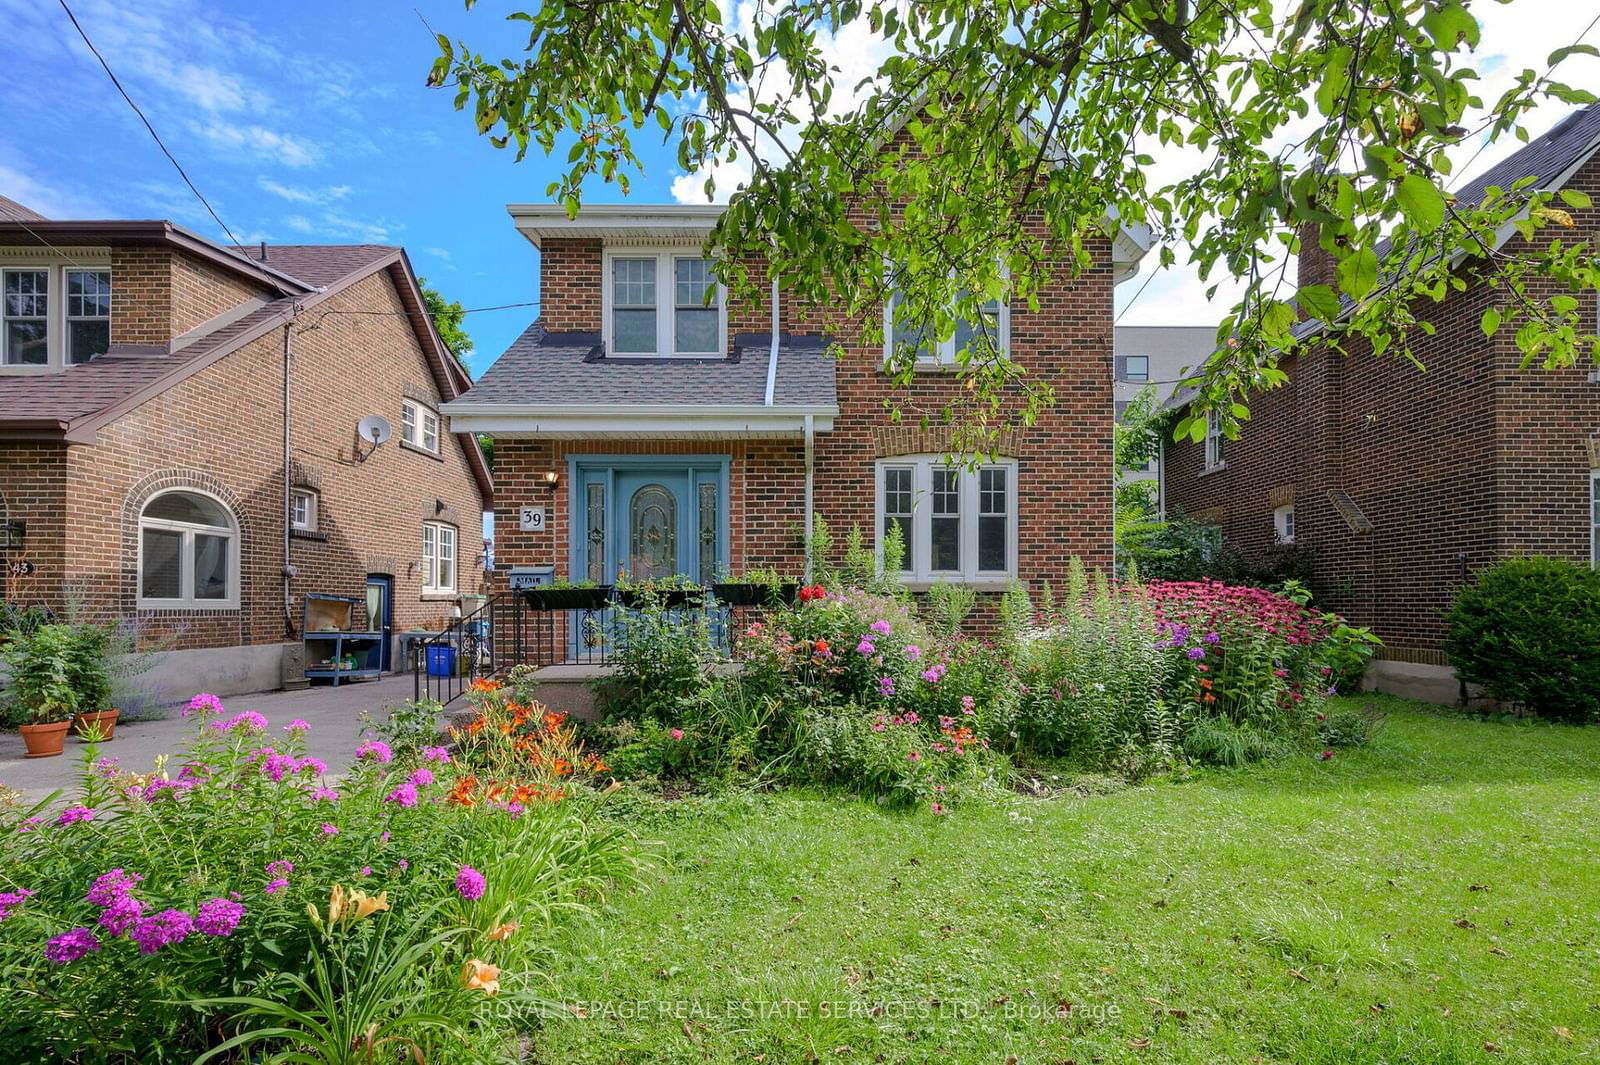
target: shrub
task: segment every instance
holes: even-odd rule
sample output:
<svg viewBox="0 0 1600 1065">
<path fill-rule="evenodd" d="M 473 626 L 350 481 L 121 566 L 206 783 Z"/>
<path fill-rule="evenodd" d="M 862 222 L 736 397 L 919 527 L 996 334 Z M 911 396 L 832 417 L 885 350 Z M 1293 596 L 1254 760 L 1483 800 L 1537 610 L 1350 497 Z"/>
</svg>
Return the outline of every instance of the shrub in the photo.
<svg viewBox="0 0 1600 1065">
<path fill-rule="evenodd" d="M 1318 717 L 1317 736 L 1319 743 L 1327 747 L 1364 747 L 1382 728 L 1388 715 L 1371 702 L 1365 702 L 1358 707 L 1347 703 L 1330 703 Z"/>
<path fill-rule="evenodd" d="M 893 712 L 857 706 L 812 711 L 806 716 L 799 738 L 799 758 L 809 778 L 821 783 L 832 784 L 888 805 L 908 806 L 925 803 L 934 814 L 943 813 L 954 786 L 997 777 L 1002 763 L 988 756 L 989 745 L 961 721 L 945 718 L 929 722 L 914 711 Z"/>
<path fill-rule="evenodd" d="M 26 632 L 16 632 L 0 653 L 12 672 L 6 688 L 6 715 L 11 723 L 63 721 L 75 713 L 108 709 L 112 679 L 106 658 L 107 632 L 98 626 L 51 623 Z"/>
<path fill-rule="evenodd" d="M 646 590 L 642 607 L 617 611 L 615 674 L 601 683 L 608 720 L 651 718 L 664 723 L 676 723 L 710 680 L 710 669 L 718 657 L 711 638 L 710 623 L 705 612 L 697 608 L 670 608 L 654 593 Z"/>
<path fill-rule="evenodd" d="M 1549 558 L 1529 558 L 1502 562 L 1479 572 L 1474 582 L 1462 588 L 1446 617 L 1445 651 L 1463 680 L 1481 685 L 1491 695 L 1524 710 L 1557 721 L 1577 723 L 1600 721 L 1600 572 L 1581 564 Z"/>
</svg>

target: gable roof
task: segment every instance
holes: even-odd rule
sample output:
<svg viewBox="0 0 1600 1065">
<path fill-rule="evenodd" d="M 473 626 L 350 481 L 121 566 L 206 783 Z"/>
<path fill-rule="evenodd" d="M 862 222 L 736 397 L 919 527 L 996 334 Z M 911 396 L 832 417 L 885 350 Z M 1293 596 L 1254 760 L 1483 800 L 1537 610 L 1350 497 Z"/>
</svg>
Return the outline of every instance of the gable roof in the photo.
<svg viewBox="0 0 1600 1065">
<path fill-rule="evenodd" d="M 440 338 L 404 248 L 378 245 L 272 245 L 245 256 L 165 223 L 54 223 L 33 227 L 48 244 L 115 244 L 115 234 L 140 233 L 144 242 L 168 243 L 186 250 L 191 240 L 211 249 L 206 258 L 259 280 L 271 279 L 276 292 L 257 306 L 246 304 L 158 348 L 114 345 L 104 356 L 53 373 L 6 376 L 0 392 L 0 437 L 58 439 L 68 443 L 92 443 L 100 428 L 247 344 L 281 327 L 365 278 L 384 270 L 394 286 L 444 401 L 463 395 L 472 382 Z M 469 434 L 461 434 L 469 465 L 487 503 L 493 496 L 492 476 L 479 446 Z M 11 242 L 8 225 L 0 221 L 0 244 Z M 46 230 L 64 224 L 78 227 L 66 234 Z"/>
<path fill-rule="evenodd" d="M 47 221 L 46 217 L 20 203 L 0 194 L 0 221 L 20 221 L 24 222 Z"/>
</svg>

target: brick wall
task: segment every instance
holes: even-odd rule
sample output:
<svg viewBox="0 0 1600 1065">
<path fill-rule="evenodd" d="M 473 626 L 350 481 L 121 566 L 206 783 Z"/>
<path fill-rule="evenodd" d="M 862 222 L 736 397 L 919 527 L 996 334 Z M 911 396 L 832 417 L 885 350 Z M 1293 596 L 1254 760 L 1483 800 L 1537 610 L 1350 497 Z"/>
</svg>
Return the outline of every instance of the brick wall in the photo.
<svg viewBox="0 0 1600 1065">
<path fill-rule="evenodd" d="M 242 279 L 210 263 L 168 248 L 120 247 L 112 250 L 113 290 L 112 340 L 119 344 L 159 345 L 249 299 L 270 294 L 263 286 Z"/>
<path fill-rule="evenodd" d="M 62 605 L 60 591 L 65 562 L 66 468 L 64 449 L 56 445 L 26 442 L 0 443 L 0 521 L 19 521 L 27 523 L 23 548 L 0 553 L 0 563 L 30 561 L 36 569 L 32 576 L 11 578 L 7 569 L 0 568 L 0 591 L 6 600 L 27 603 L 41 602 L 58 611 Z"/>
<path fill-rule="evenodd" d="M 1313 552 L 1319 590 L 1330 607 L 1374 628 L 1386 640 L 1385 657 L 1441 664 L 1442 616 L 1466 574 L 1500 559 L 1533 552 L 1586 561 L 1589 557 L 1589 440 L 1600 434 L 1600 386 L 1587 382 L 1587 368 L 1521 370 L 1511 329 L 1487 340 L 1478 323 L 1496 295 L 1480 284 L 1438 302 L 1420 301 L 1413 310 L 1437 329 L 1431 337 L 1418 330 L 1409 339 L 1425 370 L 1393 356 L 1374 358 L 1365 342 L 1352 341 L 1346 357 L 1319 348 L 1284 365 L 1290 385 L 1251 397 L 1252 418 L 1227 448 L 1226 470 L 1204 472 L 1202 443 L 1166 444 L 1168 508 L 1215 515 L 1228 542 L 1259 558 L 1273 542 L 1273 493 L 1291 492 L 1296 510 L 1297 544 Z M 1335 507 L 1330 492 L 1343 491 L 1373 527 L 1357 532 Z M 1573 184 L 1600 196 L 1600 163 L 1590 160 Z M 1600 211 L 1575 212 L 1589 240 L 1600 227 Z M 1595 328 L 1592 299 L 1586 304 L 1587 328 Z"/>
</svg>

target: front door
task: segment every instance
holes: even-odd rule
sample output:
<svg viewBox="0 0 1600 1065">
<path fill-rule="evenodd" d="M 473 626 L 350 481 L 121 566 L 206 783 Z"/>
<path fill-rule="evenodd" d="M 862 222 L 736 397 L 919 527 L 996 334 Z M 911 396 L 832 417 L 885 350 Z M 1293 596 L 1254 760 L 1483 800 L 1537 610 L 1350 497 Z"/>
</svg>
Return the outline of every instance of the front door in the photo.
<svg viewBox="0 0 1600 1065">
<path fill-rule="evenodd" d="M 642 581 L 682 575 L 696 577 L 697 554 L 692 550 L 693 532 L 690 525 L 689 487 L 691 479 L 687 470 L 653 470 L 619 471 L 616 480 L 616 520 L 612 526 L 618 538 L 615 555 L 630 581 Z"/>
<path fill-rule="evenodd" d="M 372 665 L 388 673 L 391 668 L 391 651 L 393 620 L 393 578 L 387 575 L 369 574 L 366 583 L 368 625 L 370 630 L 382 634 Z"/>
</svg>

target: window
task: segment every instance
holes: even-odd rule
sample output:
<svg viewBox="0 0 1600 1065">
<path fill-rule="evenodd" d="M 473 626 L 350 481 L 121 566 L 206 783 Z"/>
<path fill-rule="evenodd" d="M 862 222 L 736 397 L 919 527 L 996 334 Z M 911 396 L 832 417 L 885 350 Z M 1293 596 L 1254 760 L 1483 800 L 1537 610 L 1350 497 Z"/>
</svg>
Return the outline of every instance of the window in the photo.
<svg viewBox="0 0 1600 1065">
<path fill-rule="evenodd" d="M 1114 404 L 1114 414 L 1115 420 L 1119 422 L 1123 420 L 1132 401 L 1124 400 L 1117 400 Z"/>
<path fill-rule="evenodd" d="M 697 252 L 627 252 L 608 255 L 605 291 L 605 341 L 609 354 L 621 356 L 666 356 L 710 358 L 723 356 L 726 330 L 723 292 L 713 273 L 712 263 Z"/>
<path fill-rule="evenodd" d="M 402 406 L 402 440 L 405 444 L 437 455 L 439 448 L 439 415 L 432 409 L 412 400 L 404 400 Z"/>
<path fill-rule="evenodd" d="M 85 363 L 109 350 L 112 282 L 110 268 L 46 265 L 9 268 L 0 272 L 0 367 L 21 370 L 50 370 Z"/>
<path fill-rule="evenodd" d="M 172 491 L 157 496 L 147 503 L 140 517 L 139 600 L 140 609 L 226 609 L 238 607 L 238 528 L 229 510 L 213 497 L 190 491 Z"/>
<path fill-rule="evenodd" d="M 8 366 L 46 366 L 49 362 L 48 336 L 50 271 L 41 269 L 4 270 L 4 309 L 3 363 Z"/>
<path fill-rule="evenodd" d="M 1128 355 L 1116 357 L 1117 371 L 1117 379 L 1121 381 L 1142 383 L 1149 382 L 1149 355 Z"/>
<path fill-rule="evenodd" d="M 1226 438 L 1221 432 L 1218 416 L 1211 412 L 1207 417 L 1207 424 L 1205 440 L 1205 466 L 1206 470 L 1221 468 L 1225 465 Z"/>
<path fill-rule="evenodd" d="M 451 593 L 455 588 L 457 531 L 454 526 L 436 522 L 424 522 L 423 527 L 423 593 Z"/>
<path fill-rule="evenodd" d="M 306 489 L 294 489 L 291 493 L 291 507 L 290 516 L 292 529 L 303 531 L 316 531 L 318 516 L 318 497 L 316 492 Z"/>
<path fill-rule="evenodd" d="M 996 579 L 1016 574 L 1017 508 L 1016 464 L 1010 461 L 973 468 L 947 464 L 943 456 L 922 456 L 879 463 L 877 501 L 883 535 L 897 528 L 906 548 L 901 571 L 911 579 L 928 581 L 942 579 L 969 580 Z"/>
<path fill-rule="evenodd" d="M 980 306 L 980 320 L 975 323 L 958 318 L 952 338 L 939 342 L 932 341 L 918 325 L 902 319 L 902 294 L 895 290 L 885 310 L 885 361 L 897 351 L 909 348 L 914 351 L 917 363 L 926 366 L 954 365 L 958 354 L 984 336 L 990 337 L 997 348 L 1003 352 L 1009 345 L 1009 309 L 998 300 L 989 300 Z"/>
<path fill-rule="evenodd" d="M 1274 526 L 1277 543 L 1288 545 L 1294 543 L 1296 534 L 1295 515 L 1295 508 L 1293 504 L 1278 507 L 1274 511 Z"/>
</svg>

